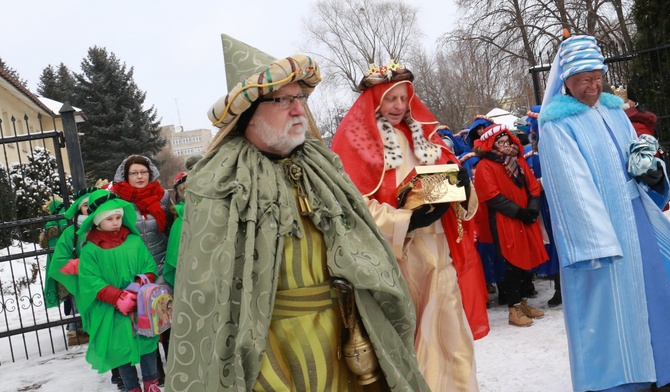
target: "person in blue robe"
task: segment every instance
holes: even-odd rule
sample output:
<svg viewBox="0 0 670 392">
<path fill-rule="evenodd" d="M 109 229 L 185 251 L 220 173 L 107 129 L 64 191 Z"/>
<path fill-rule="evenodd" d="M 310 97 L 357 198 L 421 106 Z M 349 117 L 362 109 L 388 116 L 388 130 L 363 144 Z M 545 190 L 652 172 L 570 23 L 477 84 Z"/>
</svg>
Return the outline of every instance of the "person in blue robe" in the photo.
<svg viewBox="0 0 670 392">
<path fill-rule="evenodd" d="M 559 306 L 562 302 L 559 269 L 559 260 L 554 238 L 549 207 L 544 189 L 542 189 L 540 196 L 540 215 L 547 235 L 548 243 L 545 244 L 545 249 L 549 257 L 548 261 L 539 266 L 536 270 L 537 275 L 542 276 L 546 276 L 554 282 L 555 291 L 552 297 L 548 302 L 549 307 Z M 525 157 L 534 174 L 542 186 L 542 173 L 541 166 L 537 149 L 537 145 L 539 138 L 539 128 L 538 119 L 541 108 L 541 104 L 531 107 L 527 114 L 526 119 L 528 125 L 526 133 L 528 134 L 530 141 L 530 148 L 525 150 Z"/>
<path fill-rule="evenodd" d="M 623 102 L 617 96 L 601 92 L 607 66 L 594 37 L 576 36 L 563 41 L 552 66 L 539 119 L 540 128 L 539 155 L 543 172 L 543 184 L 548 199 L 561 268 L 561 284 L 573 388 L 577 391 L 638 391 L 670 383 L 670 267 L 670 222 L 660 210 L 670 197 L 670 186 L 664 164 L 652 156 L 645 167 L 628 149 L 641 143 L 622 108 Z"/>
</svg>

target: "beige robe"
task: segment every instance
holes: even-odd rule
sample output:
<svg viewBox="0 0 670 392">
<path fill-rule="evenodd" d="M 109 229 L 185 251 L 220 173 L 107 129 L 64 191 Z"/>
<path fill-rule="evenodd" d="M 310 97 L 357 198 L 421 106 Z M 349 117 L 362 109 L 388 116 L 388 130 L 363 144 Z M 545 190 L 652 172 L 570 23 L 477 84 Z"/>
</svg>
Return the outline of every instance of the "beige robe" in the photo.
<svg viewBox="0 0 670 392">
<path fill-rule="evenodd" d="M 456 391 L 467 392 L 475 392 L 479 390 L 476 378 L 476 368 L 474 356 L 474 340 L 464 311 L 455 268 L 450 254 L 448 242 L 440 219 L 429 226 L 407 233 L 411 210 L 396 209 L 385 203 L 366 198 L 368 206 L 376 222 L 392 247 L 410 291 L 417 312 L 417 329 L 415 339 L 415 346 L 420 370 L 433 391 L 446 392 Z M 403 133 L 396 130 L 402 153 L 403 160 L 401 166 L 396 169 L 396 181 L 398 185 L 412 169 L 419 164 Z M 476 194 L 472 188 L 467 208 L 457 208 L 457 215 L 463 220 L 470 220 L 476 212 L 478 201 Z M 452 204 L 453 209 L 458 204 Z"/>
</svg>

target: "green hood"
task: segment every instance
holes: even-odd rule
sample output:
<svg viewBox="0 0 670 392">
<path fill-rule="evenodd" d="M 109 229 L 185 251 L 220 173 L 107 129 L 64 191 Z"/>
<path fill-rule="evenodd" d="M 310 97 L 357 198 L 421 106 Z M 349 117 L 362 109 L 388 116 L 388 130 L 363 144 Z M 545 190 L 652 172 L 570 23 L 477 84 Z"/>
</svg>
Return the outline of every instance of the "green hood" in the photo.
<svg viewBox="0 0 670 392">
<path fill-rule="evenodd" d="M 137 217 L 134 206 L 130 203 L 122 199 L 117 195 L 106 190 L 97 190 L 90 194 L 89 199 L 89 214 L 77 232 L 78 235 L 85 235 L 94 226 L 93 221 L 95 216 L 102 212 L 113 210 L 118 208 L 122 208 L 124 212 L 122 220 L 122 224 L 128 228 L 133 233 L 139 235 L 139 232 L 136 227 L 136 221 Z"/>
<path fill-rule="evenodd" d="M 84 200 L 88 198 L 91 194 L 100 189 L 96 187 L 88 187 L 78 191 L 75 196 L 75 200 L 73 204 L 67 209 L 64 215 L 67 219 L 73 219 L 79 209 L 80 206 Z"/>
</svg>

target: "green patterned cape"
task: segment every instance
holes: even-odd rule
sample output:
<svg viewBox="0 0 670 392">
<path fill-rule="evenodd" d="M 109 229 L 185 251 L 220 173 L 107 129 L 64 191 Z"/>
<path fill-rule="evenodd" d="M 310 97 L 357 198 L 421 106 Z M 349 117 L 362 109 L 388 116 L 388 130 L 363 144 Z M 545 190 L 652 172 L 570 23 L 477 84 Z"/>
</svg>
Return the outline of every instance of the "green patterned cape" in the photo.
<svg viewBox="0 0 670 392">
<path fill-rule="evenodd" d="M 252 389 L 258 376 L 267 341 L 285 238 L 288 234 L 301 235 L 295 197 L 281 165 L 267 158 L 241 136 L 232 133 L 223 144 L 201 160 L 188 176 L 185 210 L 175 285 L 173 325 L 171 335 L 166 391 L 247 391 Z M 411 298 L 391 249 L 378 229 L 360 194 L 344 172 L 339 158 L 319 141 L 308 136 L 303 149 L 290 158 L 303 169 L 305 188 L 314 211 L 313 222 L 323 234 L 327 249 L 327 263 L 331 276 L 345 278 L 355 286 L 357 305 L 389 385 L 393 391 L 429 391 L 428 387 L 419 371 L 413 346 L 416 317 Z"/>
</svg>

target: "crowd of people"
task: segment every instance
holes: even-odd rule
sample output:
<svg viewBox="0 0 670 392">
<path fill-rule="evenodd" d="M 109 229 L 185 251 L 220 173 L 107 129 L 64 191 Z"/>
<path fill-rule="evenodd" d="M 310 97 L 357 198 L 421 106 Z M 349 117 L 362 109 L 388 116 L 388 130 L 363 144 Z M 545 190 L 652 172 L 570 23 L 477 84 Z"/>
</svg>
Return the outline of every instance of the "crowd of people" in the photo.
<svg viewBox="0 0 670 392">
<path fill-rule="evenodd" d="M 280 60 L 223 34 L 228 92 L 209 109 L 209 119 L 220 129 L 205 156 L 191 159 L 173 183 L 173 199 L 157 180 L 159 172 L 150 158 L 133 154 L 120 163 L 111 185 L 81 190 L 65 216 L 74 223 L 62 231 L 49 261 L 47 286 L 53 306 L 68 298 L 83 322 L 72 330 L 82 330 L 90 340 L 86 359 L 97 372 L 110 372 L 121 390 L 142 391 L 135 365 L 139 363 L 144 391 L 224 391 L 479 391 L 474 342 L 490 333 L 487 311 L 490 292 L 509 309 L 509 328 L 529 327 L 551 307 L 563 304 L 574 391 L 653 391 L 670 383 L 670 339 L 664 330 L 670 320 L 670 223 L 661 212 L 670 198 L 670 188 L 664 163 L 656 155 L 659 143 L 641 127 L 655 121 L 655 116 L 602 90 L 607 67 L 593 36 L 578 36 L 563 40 L 553 65 L 542 105 L 529 108 L 527 118 L 512 128 L 481 115 L 457 134 L 440 124 L 415 92 L 412 71 L 393 61 L 385 66 L 372 65 L 359 85 L 360 94 L 341 122 L 329 147 L 323 142 L 306 101 L 322 79 L 315 59 L 301 53 Z M 140 287 L 150 282 L 169 286 L 173 293 L 172 328 L 158 336 L 143 336 L 132 330 Z M 454 171 L 443 178 L 463 196 L 447 202 L 432 202 L 424 195 L 418 205 L 409 203 L 404 185 L 417 167 Z M 554 279 L 556 293 L 547 305 L 535 303 L 534 275 Z M 159 341 L 168 360 L 164 368 Z M 415 198 L 422 191 L 409 189 Z"/>
<path fill-rule="evenodd" d="M 158 348 L 159 340 L 166 355 L 169 347 L 169 330 L 159 336 L 148 337 L 137 334 L 130 322 L 137 307 L 139 289 L 143 285 L 142 276 L 146 277 L 146 282 L 174 285 L 174 272 L 176 264 L 182 207 L 179 203 L 181 193 L 176 192 L 174 201 L 158 181 L 159 171 L 149 157 L 133 154 L 120 163 L 111 183 L 106 182 L 78 191 L 70 208 L 64 212 L 65 220 L 50 222 L 45 229 L 45 237 L 54 249 L 47 261 L 45 293 L 49 306 L 57 306 L 62 300 L 68 314 L 81 314 L 81 322 L 68 325 L 68 345 L 88 343 L 87 360 L 96 371 L 103 372 L 111 371 L 111 381 L 121 390 L 142 391 L 135 366 L 139 362 L 145 391 L 158 391 L 158 386 L 164 385 L 165 375 L 162 357 Z M 182 189 L 188 174 L 185 170 L 175 180 L 174 190 Z M 62 202 L 54 199 L 48 204 L 55 214 Z M 192 167 L 199 157 L 194 155 L 187 162 L 186 168 Z M 63 227 L 56 232 L 54 227 Z"/>
</svg>

